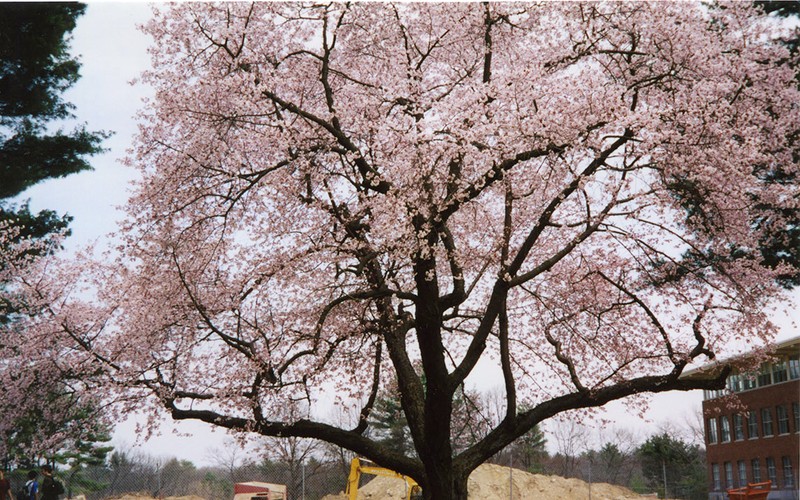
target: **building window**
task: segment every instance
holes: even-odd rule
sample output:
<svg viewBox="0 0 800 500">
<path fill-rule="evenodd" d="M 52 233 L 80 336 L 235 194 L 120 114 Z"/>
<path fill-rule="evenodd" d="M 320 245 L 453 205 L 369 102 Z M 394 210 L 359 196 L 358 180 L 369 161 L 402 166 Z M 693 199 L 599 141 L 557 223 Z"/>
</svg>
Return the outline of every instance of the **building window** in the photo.
<svg viewBox="0 0 800 500">
<path fill-rule="evenodd" d="M 738 441 L 744 440 L 744 429 L 743 418 L 741 414 L 734 414 L 733 417 L 734 435 L 734 439 Z"/>
<path fill-rule="evenodd" d="M 727 384 L 728 390 L 733 393 L 741 392 L 742 388 L 741 379 L 741 375 L 735 374 L 728 377 Z"/>
<path fill-rule="evenodd" d="M 721 431 L 721 442 L 730 442 L 731 439 L 729 417 L 725 416 L 720 417 Z"/>
<path fill-rule="evenodd" d="M 724 465 L 725 469 L 725 473 L 726 489 L 730 489 L 734 487 L 733 474 L 733 467 L 731 462 L 725 462 Z"/>
<path fill-rule="evenodd" d="M 762 428 L 762 437 L 768 437 L 773 435 L 772 421 L 772 417 L 771 412 L 769 408 L 765 408 L 761 410 Z"/>
<path fill-rule="evenodd" d="M 777 475 L 775 463 L 774 459 L 770 457 L 766 457 L 766 463 L 769 481 L 772 483 L 772 488 L 777 488 Z"/>
<path fill-rule="evenodd" d="M 795 484 L 793 471 L 790 457 L 784 456 L 782 459 L 783 465 L 783 469 L 784 487 L 788 489 L 793 488 Z"/>
<path fill-rule="evenodd" d="M 794 402 L 792 403 L 794 422 L 794 426 L 795 432 L 800 432 L 800 402 Z"/>
<path fill-rule="evenodd" d="M 789 434 L 789 418 L 787 409 L 785 405 L 781 405 L 776 407 L 778 430 L 778 434 Z"/>
<path fill-rule="evenodd" d="M 717 435 L 717 427 L 716 418 L 708 418 L 708 440 L 709 444 L 714 444 L 718 442 Z"/>
<path fill-rule="evenodd" d="M 768 363 L 763 363 L 757 377 L 758 385 L 760 387 L 768 386 L 772 384 L 772 366 Z"/>
<path fill-rule="evenodd" d="M 784 382 L 788 380 L 787 369 L 786 363 L 782 362 L 777 362 L 773 367 L 772 373 L 773 377 L 773 383 L 778 384 L 776 383 Z"/>
<path fill-rule="evenodd" d="M 758 438 L 759 434 L 758 433 L 758 424 L 757 415 L 756 411 L 749 411 L 748 416 L 748 438 L 753 439 Z"/>
<path fill-rule="evenodd" d="M 794 355 L 789 358 L 788 364 L 789 378 L 793 380 L 800 378 L 800 355 Z"/>
<path fill-rule="evenodd" d="M 741 376 L 743 390 L 755 389 L 757 386 L 756 382 L 756 378 L 751 374 L 745 374 Z"/>
<path fill-rule="evenodd" d="M 747 477 L 746 462 L 743 460 L 739 460 L 737 466 L 738 464 L 738 487 L 743 487 L 747 486 Z"/>
<path fill-rule="evenodd" d="M 720 474 L 719 464 L 712 464 L 712 472 L 713 490 L 718 491 L 722 489 L 721 487 Z"/>
<path fill-rule="evenodd" d="M 758 459 L 751 459 L 751 466 L 753 477 L 753 482 L 756 483 L 762 482 L 761 479 L 760 463 Z"/>
<path fill-rule="evenodd" d="M 718 398 L 727 395 L 728 392 L 725 390 L 704 390 L 704 394 L 703 399 L 706 400 L 710 400 Z"/>
</svg>

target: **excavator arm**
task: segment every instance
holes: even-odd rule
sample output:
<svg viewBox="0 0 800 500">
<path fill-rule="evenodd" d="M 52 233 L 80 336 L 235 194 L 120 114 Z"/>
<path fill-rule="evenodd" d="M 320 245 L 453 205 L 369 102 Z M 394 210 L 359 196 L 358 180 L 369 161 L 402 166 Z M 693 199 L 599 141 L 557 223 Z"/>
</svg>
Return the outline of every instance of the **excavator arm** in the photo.
<svg viewBox="0 0 800 500">
<path fill-rule="evenodd" d="M 360 478 L 362 474 L 368 474 L 378 476 L 391 477 L 404 480 L 406 484 L 406 500 L 415 500 L 421 497 L 421 487 L 411 478 L 389 469 L 377 465 L 364 459 L 354 458 L 351 462 L 351 464 L 346 491 L 349 500 L 357 500 Z"/>
</svg>

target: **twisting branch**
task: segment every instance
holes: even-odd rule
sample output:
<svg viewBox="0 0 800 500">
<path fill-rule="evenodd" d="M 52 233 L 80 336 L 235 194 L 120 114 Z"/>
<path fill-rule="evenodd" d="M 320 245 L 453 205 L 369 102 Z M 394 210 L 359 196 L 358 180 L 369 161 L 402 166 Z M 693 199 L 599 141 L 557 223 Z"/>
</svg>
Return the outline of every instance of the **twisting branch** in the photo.
<svg viewBox="0 0 800 500">
<path fill-rule="evenodd" d="M 463 302 L 467 296 L 465 289 L 465 282 L 463 269 L 458 260 L 456 252 L 455 240 L 446 225 L 442 225 L 439 231 L 440 237 L 446 251 L 451 274 L 453 281 L 453 291 L 440 299 L 441 303 L 441 307 L 443 311 L 457 306 Z"/>
<path fill-rule="evenodd" d="M 714 352 L 705 347 L 706 340 L 700 329 L 701 323 L 707 313 L 710 309 L 710 304 L 706 303 L 701 311 L 697 315 L 692 325 L 693 332 L 697 343 L 694 349 L 689 354 L 690 358 L 693 359 L 701 355 L 705 355 L 711 360 L 715 359 L 716 356 Z"/>
<path fill-rule="evenodd" d="M 562 347 L 562 342 L 552 336 L 548 327 L 544 332 L 546 340 L 553 346 L 556 359 L 566 367 L 569 373 L 571 381 L 579 393 L 587 393 L 588 389 L 582 384 L 574 363 L 570 357 L 565 353 Z"/>
<path fill-rule="evenodd" d="M 511 355 L 509 343 L 509 322 L 506 298 L 504 297 L 499 316 L 499 330 L 500 356 L 506 395 L 506 419 L 511 419 L 516 415 L 517 403 L 516 384 L 511 364 Z M 512 231 L 513 217 L 513 190 L 511 184 L 507 182 L 505 191 L 504 206 L 503 237 L 501 251 L 501 275 L 505 275 L 509 252 L 509 248 Z"/>
<path fill-rule="evenodd" d="M 618 149 L 634 137 L 631 129 L 625 129 L 624 133 L 599 155 L 577 176 L 554 197 L 542 213 L 503 274 L 496 281 L 490 297 L 484 310 L 484 314 L 462 361 L 451 374 L 451 383 L 460 383 L 474 367 L 486 347 L 486 340 L 490 334 L 499 315 L 509 290 L 513 286 L 517 286 L 551 268 L 560 260 L 596 230 L 603 218 L 614 205 L 613 201 L 607 205 L 594 224 L 589 224 L 586 229 L 557 253 L 531 271 L 520 276 L 515 276 L 527 258 L 539 237 L 550 224 L 552 216 L 558 207 L 573 193 L 579 188 L 583 180 L 595 173 Z"/>
<path fill-rule="evenodd" d="M 368 420 L 375 403 L 380 386 L 380 380 L 382 356 L 382 343 L 380 339 L 376 343 L 376 348 L 372 384 L 368 399 L 361 411 L 359 421 L 357 425 L 352 431 L 358 434 L 362 434 L 366 431 L 368 424 Z"/>
<path fill-rule="evenodd" d="M 196 311 L 206 326 L 225 343 L 237 351 L 244 355 L 249 359 L 256 359 L 252 350 L 252 344 L 241 340 L 229 335 L 217 327 L 207 309 L 193 291 L 190 284 L 178 259 L 177 251 L 173 246 L 170 250 L 170 255 L 182 287 L 192 305 L 192 309 Z"/>
<path fill-rule="evenodd" d="M 227 415 L 211 410 L 202 410 L 182 408 L 174 395 L 163 398 L 163 404 L 174 420 L 197 420 L 209 423 L 221 428 L 237 431 L 255 432 L 264 436 L 281 437 L 295 437 L 319 439 L 347 448 L 355 452 L 366 456 L 381 457 L 382 464 L 406 475 L 423 476 L 422 466 L 417 461 L 403 455 L 399 452 L 380 445 L 371 439 L 351 430 L 344 430 L 332 425 L 303 419 L 291 423 L 275 422 L 265 419 L 257 422 L 249 419 Z"/>
<path fill-rule="evenodd" d="M 499 332 L 500 358 L 506 396 L 506 419 L 511 419 L 516 414 L 517 408 L 517 397 L 516 384 L 511 363 L 511 355 L 509 341 L 510 328 L 507 308 L 507 304 L 504 302 L 500 311 L 498 324 L 499 328 Z"/>
</svg>

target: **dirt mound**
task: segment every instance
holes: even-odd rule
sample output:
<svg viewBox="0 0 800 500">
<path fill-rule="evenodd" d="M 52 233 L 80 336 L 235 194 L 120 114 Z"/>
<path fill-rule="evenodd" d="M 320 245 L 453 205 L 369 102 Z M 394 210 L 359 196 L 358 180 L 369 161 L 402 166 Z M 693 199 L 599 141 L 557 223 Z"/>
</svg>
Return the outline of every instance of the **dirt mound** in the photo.
<svg viewBox="0 0 800 500">
<path fill-rule="evenodd" d="M 568 479 L 560 477 L 532 474 L 516 469 L 490 464 L 484 464 L 476 469 L 470 476 L 468 483 L 469 497 L 472 500 L 558 500 L 584 498 L 589 498 L 590 488 L 592 500 L 620 500 L 648 498 L 623 487 L 602 483 L 590 484 L 577 479 Z M 397 500 L 405 498 L 405 483 L 401 479 L 377 477 L 360 489 L 358 496 L 359 500 Z M 344 494 L 326 496 L 322 500 L 348 500 Z"/>
</svg>

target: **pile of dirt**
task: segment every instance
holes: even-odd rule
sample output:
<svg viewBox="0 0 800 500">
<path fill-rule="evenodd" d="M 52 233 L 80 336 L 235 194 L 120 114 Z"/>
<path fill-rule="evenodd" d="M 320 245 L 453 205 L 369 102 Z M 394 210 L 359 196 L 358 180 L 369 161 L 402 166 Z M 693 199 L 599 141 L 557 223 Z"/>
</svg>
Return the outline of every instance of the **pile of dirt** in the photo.
<svg viewBox="0 0 800 500">
<path fill-rule="evenodd" d="M 604 483 L 596 483 L 590 484 L 578 479 L 567 479 L 562 477 L 533 474 L 521 470 L 490 464 L 484 464 L 476 469 L 470 476 L 468 483 L 469 499 L 474 500 L 555 500 L 590 498 L 594 500 L 620 500 L 649 498 L 623 487 Z M 405 498 L 405 483 L 402 479 L 377 477 L 359 489 L 358 500 L 399 500 Z M 344 494 L 323 496 L 323 500 L 348 500 Z"/>
</svg>

